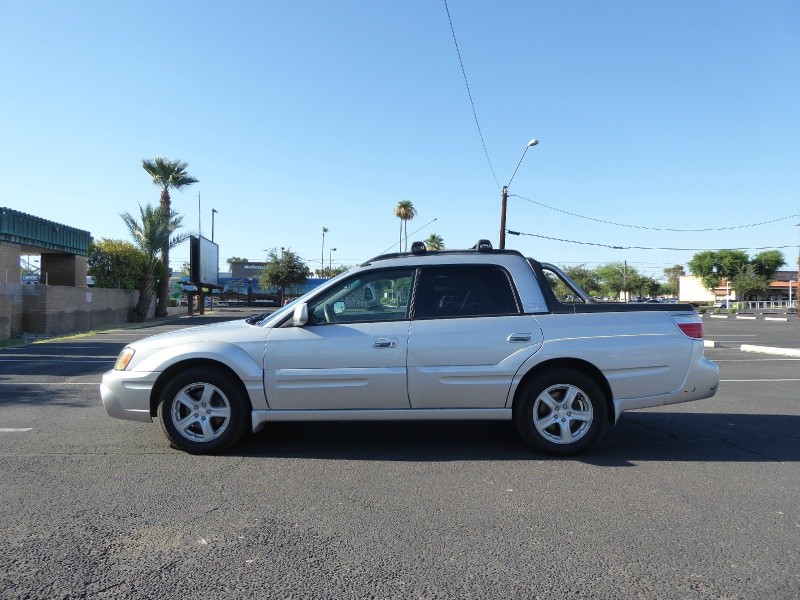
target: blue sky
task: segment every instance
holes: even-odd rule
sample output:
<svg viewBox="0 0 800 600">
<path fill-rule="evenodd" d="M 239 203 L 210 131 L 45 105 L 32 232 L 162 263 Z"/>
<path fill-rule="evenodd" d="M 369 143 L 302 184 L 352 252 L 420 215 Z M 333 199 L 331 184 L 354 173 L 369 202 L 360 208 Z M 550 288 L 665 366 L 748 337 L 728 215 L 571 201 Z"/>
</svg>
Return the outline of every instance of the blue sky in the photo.
<svg viewBox="0 0 800 600">
<path fill-rule="evenodd" d="M 233 255 L 263 261 L 266 248 L 291 247 L 314 268 L 320 266 L 322 227 L 327 227 L 325 262 L 351 265 L 398 246 L 399 222 L 392 212 L 398 200 L 411 199 L 419 214 L 408 226 L 414 240 L 438 233 L 449 247 L 468 247 L 480 238 L 499 239 L 500 195 L 530 138 L 537 138 L 511 184 L 507 228 L 532 235 L 508 238 L 507 245 L 547 262 L 590 265 L 624 260 L 649 275 L 691 259 L 694 250 L 644 250 L 630 247 L 696 249 L 781 247 L 787 258 L 798 256 L 800 215 L 800 4 L 796 0 L 761 2 L 684 1 L 666 2 L 486 2 L 447 0 L 485 145 L 478 133 L 443 0 L 304 2 L 61 2 L 0 0 L 0 205 L 90 231 L 95 238 L 128 238 L 119 213 L 158 199 L 158 192 L 141 167 L 141 159 L 159 156 L 184 160 L 199 183 L 171 196 L 188 229 L 198 230 L 198 192 L 201 196 L 202 234 L 211 238 L 211 209 L 216 208 L 215 235 L 222 260 Z M 172 251 L 173 268 L 188 260 L 188 244 Z M 722 229 L 704 232 L 659 231 L 655 229 Z"/>
</svg>

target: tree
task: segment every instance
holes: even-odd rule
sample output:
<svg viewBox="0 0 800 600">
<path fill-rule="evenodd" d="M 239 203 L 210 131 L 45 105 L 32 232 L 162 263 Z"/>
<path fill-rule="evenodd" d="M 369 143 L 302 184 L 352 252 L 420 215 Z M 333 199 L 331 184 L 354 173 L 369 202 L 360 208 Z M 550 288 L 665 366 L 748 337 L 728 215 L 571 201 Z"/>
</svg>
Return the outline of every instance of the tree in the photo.
<svg viewBox="0 0 800 600">
<path fill-rule="evenodd" d="M 661 283 L 659 281 L 652 277 L 641 275 L 637 275 L 632 284 L 632 290 L 637 291 L 639 296 L 653 297 L 657 295 L 661 287 Z"/>
<path fill-rule="evenodd" d="M 231 265 L 235 263 L 244 263 L 248 262 L 248 259 L 244 258 L 236 257 L 231 257 L 226 260 L 226 261 L 228 265 Z"/>
<path fill-rule="evenodd" d="M 95 287 L 102 288 L 116 288 L 130 290 L 138 289 L 145 274 L 145 257 L 139 249 L 129 242 L 120 240 L 100 239 L 90 244 L 88 260 L 88 275 L 93 278 Z"/>
<path fill-rule="evenodd" d="M 445 249 L 443 238 L 435 233 L 431 233 L 428 237 L 424 242 L 427 249 L 430 250 L 441 250 Z"/>
<path fill-rule="evenodd" d="M 601 265 L 596 269 L 596 273 L 603 287 L 607 291 L 613 296 L 621 297 L 622 292 L 629 292 L 638 288 L 640 276 L 637 271 L 623 262 L 614 262 Z"/>
<path fill-rule="evenodd" d="M 160 205 L 164 210 L 161 214 L 165 221 L 164 226 L 168 227 L 168 222 L 172 215 L 170 193 L 171 189 L 180 190 L 199 181 L 187 174 L 188 163 L 177 160 L 171 160 L 157 156 L 154 160 L 142 159 L 142 168 L 151 176 L 153 184 L 161 188 Z M 156 309 L 156 316 L 165 316 L 167 312 L 167 300 L 169 292 L 169 243 L 165 242 L 161 249 L 161 257 L 166 273 L 161 277 L 158 289 L 158 299 Z"/>
<path fill-rule="evenodd" d="M 405 224 L 405 250 L 407 251 L 408 248 L 407 243 L 407 222 L 415 217 L 417 213 L 411 201 L 407 200 L 400 200 L 394 210 L 394 215 L 400 219 L 400 238 L 399 251 L 403 251 L 402 247 L 403 239 L 403 230 Z"/>
<path fill-rule="evenodd" d="M 717 271 L 716 260 L 716 253 L 713 251 L 704 251 L 694 255 L 688 263 L 688 266 L 692 274 L 700 278 L 703 285 L 706 289 L 713 290 L 718 286 L 720 277 Z"/>
<path fill-rule="evenodd" d="M 327 267 L 327 266 L 320 269 L 315 269 L 314 272 L 319 278 L 331 278 L 336 276 L 348 270 L 351 268 L 347 266 Z"/>
<path fill-rule="evenodd" d="M 591 296 L 596 295 L 600 290 L 600 282 L 596 271 L 588 268 L 584 265 L 575 265 L 571 266 L 566 266 L 562 267 L 563 272 L 584 291 Z"/>
<path fill-rule="evenodd" d="M 176 230 L 180 228 L 182 218 L 173 212 L 168 216 L 164 215 L 165 211 L 163 205 L 155 209 L 149 204 L 144 207 L 140 207 L 140 221 L 128 213 L 122 213 L 121 216 L 133 239 L 134 244 L 142 254 L 144 259 L 144 272 L 139 285 L 140 296 L 137 305 L 134 310 L 134 319 L 145 320 L 154 290 L 154 275 L 158 266 L 161 262 L 160 257 L 164 247 L 171 248 L 183 242 L 188 238 L 188 234 L 173 235 Z M 165 267 L 165 272 L 162 279 L 169 280 L 168 272 Z"/>
<path fill-rule="evenodd" d="M 710 290 L 717 288 L 723 278 L 731 282 L 737 276 L 743 274 L 748 266 L 753 266 L 753 275 L 762 277 L 767 283 L 778 269 L 785 263 L 783 255 L 780 251 L 774 250 L 761 252 L 751 260 L 747 254 L 740 250 L 721 250 L 717 251 L 704 251 L 697 254 L 689 261 L 688 265 L 692 273 L 700 278 L 704 286 Z"/>
<path fill-rule="evenodd" d="M 321 257 L 320 268 L 324 270 L 324 253 L 325 239 L 325 235 L 329 230 L 328 228 L 323 226 L 322 231 L 322 240 Z"/>
<path fill-rule="evenodd" d="M 756 274 L 764 277 L 769 281 L 778 269 L 786 264 L 783 253 L 777 250 L 768 250 L 761 252 L 753 257 L 749 263 L 753 266 Z"/>
<path fill-rule="evenodd" d="M 769 287 L 769 279 L 765 276 L 759 274 L 756 265 L 750 264 L 743 267 L 740 272 L 733 276 L 731 280 L 731 287 L 735 290 L 738 300 L 746 300 L 751 295 L 766 291 Z"/>
<path fill-rule="evenodd" d="M 663 269 L 663 275 L 667 278 L 667 282 L 671 285 L 676 289 L 678 289 L 680 277 L 685 275 L 685 268 L 681 265 L 677 264 L 672 267 L 667 268 Z"/>
<path fill-rule="evenodd" d="M 278 254 L 274 247 L 269 251 L 267 263 L 259 278 L 261 288 L 268 288 L 274 286 L 278 287 L 280 292 L 280 303 L 282 304 L 286 288 L 304 284 L 311 274 L 310 270 L 298 255 L 287 249 Z"/>
</svg>

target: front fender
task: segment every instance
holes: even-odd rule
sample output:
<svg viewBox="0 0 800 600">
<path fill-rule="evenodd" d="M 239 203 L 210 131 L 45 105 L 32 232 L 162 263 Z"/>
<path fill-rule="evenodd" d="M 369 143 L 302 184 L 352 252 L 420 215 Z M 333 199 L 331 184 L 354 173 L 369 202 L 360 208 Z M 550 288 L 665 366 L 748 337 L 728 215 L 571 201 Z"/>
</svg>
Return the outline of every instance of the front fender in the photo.
<svg viewBox="0 0 800 600">
<path fill-rule="evenodd" d="M 246 385 L 248 381 L 262 381 L 263 372 L 261 364 L 254 359 L 252 355 L 237 345 L 218 341 L 198 342 L 194 341 L 189 344 L 181 344 L 162 348 L 154 352 L 135 365 L 134 371 L 159 372 L 164 372 L 177 363 L 194 360 L 214 361 L 223 364 L 232 370 Z M 263 356 L 263 341 L 260 346 Z"/>
</svg>

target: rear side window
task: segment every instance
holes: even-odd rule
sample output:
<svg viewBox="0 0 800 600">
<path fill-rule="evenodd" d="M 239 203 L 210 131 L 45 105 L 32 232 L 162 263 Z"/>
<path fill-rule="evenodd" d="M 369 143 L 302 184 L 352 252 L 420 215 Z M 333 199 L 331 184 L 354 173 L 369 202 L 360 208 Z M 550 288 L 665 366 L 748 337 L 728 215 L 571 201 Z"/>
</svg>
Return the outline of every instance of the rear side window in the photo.
<svg viewBox="0 0 800 600">
<path fill-rule="evenodd" d="M 415 294 L 414 303 L 414 318 L 420 319 L 428 318 L 466 317 L 519 314 L 519 307 L 510 278 L 505 270 L 497 266 L 478 265 L 423 268 Z"/>
</svg>

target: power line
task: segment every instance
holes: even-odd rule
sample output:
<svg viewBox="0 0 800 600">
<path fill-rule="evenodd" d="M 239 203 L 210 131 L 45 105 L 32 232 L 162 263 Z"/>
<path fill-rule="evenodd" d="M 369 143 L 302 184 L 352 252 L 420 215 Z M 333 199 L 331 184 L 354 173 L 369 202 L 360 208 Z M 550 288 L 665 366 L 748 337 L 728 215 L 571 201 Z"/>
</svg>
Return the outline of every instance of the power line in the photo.
<svg viewBox="0 0 800 600">
<path fill-rule="evenodd" d="M 410 234 L 408 234 L 412 236 L 414 235 L 423 229 L 424 229 L 430 225 L 434 222 L 439 218 L 435 218 L 433 219 Z M 393 248 L 394 244 L 391 245 L 391 246 L 379 254 L 384 254 Z"/>
<path fill-rule="evenodd" d="M 622 246 L 599 243 L 579 241 L 553 237 L 543 235 L 507 230 L 508 235 L 526 236 L 574 244 L 591 246 L 608 248 L 618 250 L 650 250 L 673 251 L 693 251 L 697 252 L 718 250 L 719 249 L 699 248 L 654 247 L 634 246 Z M 794 248 L 794 245 L 785 245 L 781 246 L 755 247 L 730 247 L 724 249 L 733 250 L 764 250 Z"/>
<path fill-rule="evenodd" d="M 627 224 L 591 217 L 574 213 L 538 202 L 517 194 L 508 194 L 511 196 L 516 197 L 538 206 L 557 212 L 571 216 L 595 222 L 629 228 L 656 231 L 683 232 L 704 232 L 725 231 L 755 227 L 774 223 L 798 217 L 800 214 L 794 214 L 766 221 L 756 223 L 732 226 L 715 228 L 685 229 L 677 228 L 665 228 Z"/>
<path fill-rule="evenodd" d="M 492 165 L 478 118 L 475 106 L 471 92 L 457 40 L 452 20 L 447 2 L 447 0 L 444 0 L 445 7 L 454 43 L 458 57 L 462 74 L 465 84 L 475 122 L 483 148 L 489 167 L 497 187 L 501 187 L 498 180 Z"/>
</svg>

